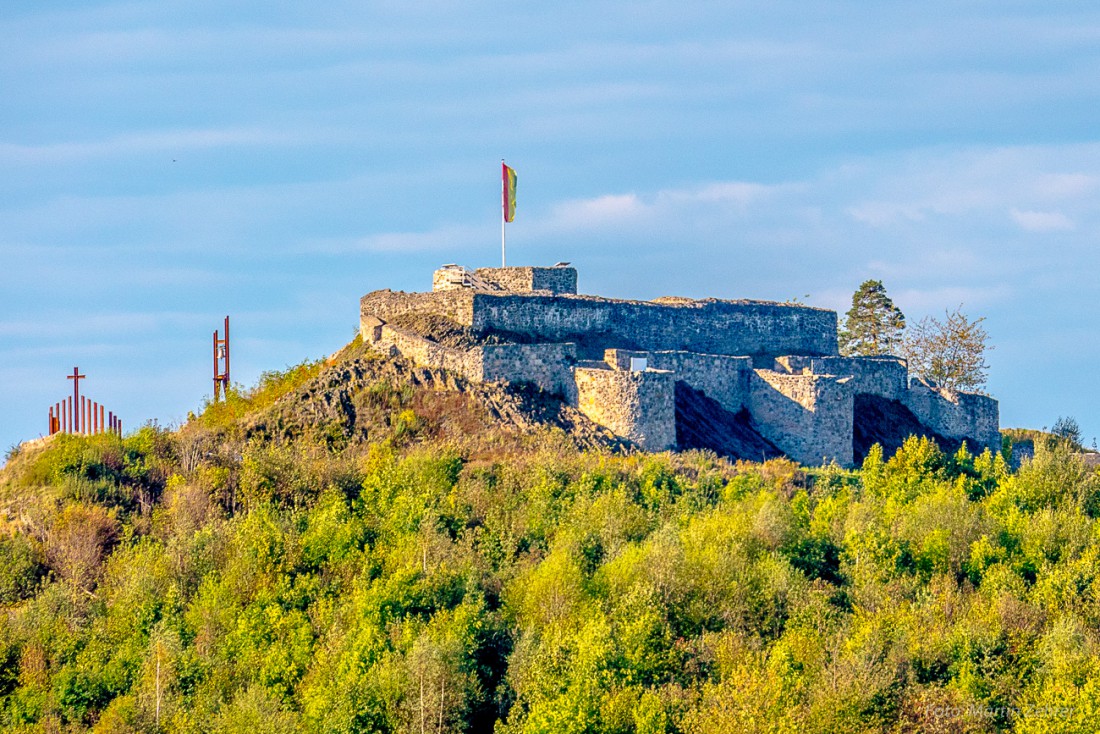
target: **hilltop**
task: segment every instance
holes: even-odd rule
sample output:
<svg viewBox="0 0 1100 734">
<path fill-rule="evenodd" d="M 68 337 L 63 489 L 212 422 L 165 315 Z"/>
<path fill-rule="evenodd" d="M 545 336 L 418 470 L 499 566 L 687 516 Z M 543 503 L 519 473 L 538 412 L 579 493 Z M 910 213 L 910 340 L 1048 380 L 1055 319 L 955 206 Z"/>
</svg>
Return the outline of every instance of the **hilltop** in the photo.
<svg viewBox="0 0 1100 734">
<path fill-rule="evenodd" d="M 151 424 L 125 437 L 58 435 L 14 454 L 0 473 L 0 728 L 15 732 L 435 732 L 1034 731 L 1090 729 L 1100 687 L 1099 475 L 1056 440 L 1036 440 L 1034 457 L 1014 473 L 1002 453 L 943 452 L 931 438 L 910 438 L 895 454 L 871 445 L 859 470 L 802 467 L 784 458 L 736 462 L 702 450 L 647 454 L 536 387 L 479 383 L 372 351 L 357 340 L 331 358 L 269 373 L 171 431 Z M 723 435 L 741 451 L 770 449 L 736 423 Z M 691 394 L 681 404 L 703 414 L 714 407 L 705 395 Z"/>
</svg>

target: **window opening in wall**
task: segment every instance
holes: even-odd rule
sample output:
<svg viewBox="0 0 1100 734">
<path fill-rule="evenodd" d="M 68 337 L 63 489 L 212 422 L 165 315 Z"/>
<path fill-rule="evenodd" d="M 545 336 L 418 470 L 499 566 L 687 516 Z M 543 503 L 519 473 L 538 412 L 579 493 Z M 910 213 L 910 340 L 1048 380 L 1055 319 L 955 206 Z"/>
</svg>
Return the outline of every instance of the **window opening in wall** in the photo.
<svg viewBox="0 0 1100 734">
<path fill-rule="evenodd" d="M 630 371 L 634 372 L 645 371 L 648 369 L 648 359 L 645 357 L 630 357 Z"/>
</svg>

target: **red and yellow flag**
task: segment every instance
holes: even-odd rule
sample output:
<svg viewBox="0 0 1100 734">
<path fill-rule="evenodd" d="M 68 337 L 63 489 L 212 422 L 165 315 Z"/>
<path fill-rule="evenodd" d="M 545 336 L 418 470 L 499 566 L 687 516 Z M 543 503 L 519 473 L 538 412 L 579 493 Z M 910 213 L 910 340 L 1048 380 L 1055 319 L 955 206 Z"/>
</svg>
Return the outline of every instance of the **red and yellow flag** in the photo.
<svg viewBox="0 0 1100 734">
<path fill-rule="evenodd" d="M 516 203 L 516 191 L 517 177 L 516 172 L 502 161 L 502 199 L 503 215 L 505 223 L 514 221 Z"/>
</svg>

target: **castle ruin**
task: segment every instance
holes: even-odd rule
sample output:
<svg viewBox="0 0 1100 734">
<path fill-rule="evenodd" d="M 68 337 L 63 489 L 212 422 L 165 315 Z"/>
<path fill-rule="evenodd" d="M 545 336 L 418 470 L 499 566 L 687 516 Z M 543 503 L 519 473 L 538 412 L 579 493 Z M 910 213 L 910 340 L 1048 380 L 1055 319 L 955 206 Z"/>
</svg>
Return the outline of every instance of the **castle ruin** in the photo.
<svg viewBox="0 0 1100 734">
<path fill-rule="evenodd" d="M 722 449 L 727 437 L 736 434 L 741 451 L 726 449 L 724 453 L 782 454 L 808 466 L 833 461 L 848 467 L 861 460 L 870 442 L 898 443 L 911 433 L 922 433 L 948 443 L 966 441 L 971 449 L 1000 448 L 998 403 L 987 396 L 943 389 L 909 377 L 905 361 L 895 357 L 842 357 L 838 353 L 837 312 L 798 304 L 747 300 L 661 298 L 651 301 L 622 300 L 577 294 L 577 270 L 564 264 L 552 267 L 512 267 L 469 270 L 452 264 L 435 271 L 432 292 L 373 291 L 361 299 L 360 329 L 365 342 L 383 353 L 401 355 L 421 365 L 452 370 L 473 381 L 529 382 L 573 405 L 597 423 L 651 451 L 697 447 Z"/>
</svg>

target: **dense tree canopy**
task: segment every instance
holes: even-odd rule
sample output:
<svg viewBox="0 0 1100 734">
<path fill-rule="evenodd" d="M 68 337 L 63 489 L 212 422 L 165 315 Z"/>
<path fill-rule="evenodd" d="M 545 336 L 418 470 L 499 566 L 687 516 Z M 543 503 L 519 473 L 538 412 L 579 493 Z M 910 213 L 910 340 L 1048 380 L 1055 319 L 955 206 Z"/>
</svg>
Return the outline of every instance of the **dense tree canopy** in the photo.
<svg viewBox="0 0 1100 734">
<path fill-rule="evenodd" d="M 334 448 L 308 434 L 281 442 L 227 430 L 225 420 L 267 400 L 258 394 L 207 412 L 176 433 L 147 427 L 128 437 L 61 437 L 13 456 L 0 478 L 5 511 L 0 555 L 0 727 L 11 732 L 483 732 L 688 732 L 1094 731 L 1100 691 L 1100 478 L 1054 441 L 1015 473 L 998 453 L 945 455 L 929 440 L 912 439 L 892 458 L 873 448 L 861 470 L 803 469 L 785 460 L 734 465 L 705 453 L 649 455 L 578 451 L 552 431 L 474 443 L 428 435 L 435 419 L 424 403 L 391 387 L 378 387 L 370 405 L 391 407 L 371 441 Z"/>
<path fill-rule="evenodd" d="M 900 345 L 906 324 L 904 315 L 888 296 L 882 282 L 878 280 L 866 280 L 853 295 L 851 308 L 847 313 L 839 335 L 840 352 L 846 356 L 872 356 L 890 354 Z"/>
</svg>

